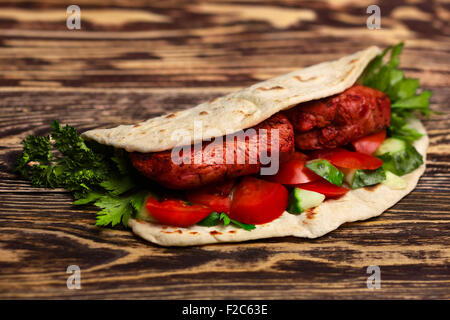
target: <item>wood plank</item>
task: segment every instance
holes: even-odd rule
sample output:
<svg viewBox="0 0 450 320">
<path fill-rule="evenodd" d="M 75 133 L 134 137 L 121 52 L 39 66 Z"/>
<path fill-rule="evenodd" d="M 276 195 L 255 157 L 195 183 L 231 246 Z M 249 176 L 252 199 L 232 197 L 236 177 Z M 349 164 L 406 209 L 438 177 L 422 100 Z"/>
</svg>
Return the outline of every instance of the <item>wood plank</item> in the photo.
<svg viewBox="0 0 450 320">
<path fill-rule="evenodd" d="M 299 5 L 297 1 L 155 1 L 115 1 L 113 9 L 109 1 L 77 1 L 82 10 L 82 30 L 68 31 L 65 24 L 65 0 L 45 0 L 38 3 L 23 1 L 0 4 L 0 298 L 164 299 L 411 299 L 448 299 L 450 290 L 450 201 L 450 88 L 450 48 L 448 22 L 449 5 L 444 1 L 339 1 L 305 2 Z M 62 189 L 35 188 L 12 172 L 14 162 L 20 150 L 20 141 L 30 134 L 47 134 L 53 119 L 75 126 L 81 131 L 139 121 L 158 115 L 184 109 L 259 81 L 305 66 L 336 58 L 371 45 L 384 46 L 406 41 L 401 65 L 408 76 L 419 78 L 423 87 L 433 91 L 432 108 L 445 113 L 423 121 L 430 136 L 426 171 L 415 190 L 380 217 L 348 224 L 318 239 L 278 238 L 234 244 L 212 245 L 188 248 L 164 248 L 147 243 L 121 227 L 113 229 L 94 227 L 96 208 L 73 206 L 71 194 Z M 382 30 L 366 29 L 366 7 L 377 3 L 382 9 Z M 67 290 L 68 265 L 79 265 L 82 272 L 82 290 Z M 381 290 L 369 290 L 366 285 L 369 265 L 380 265 L 382 284 Z"/>
</svg>

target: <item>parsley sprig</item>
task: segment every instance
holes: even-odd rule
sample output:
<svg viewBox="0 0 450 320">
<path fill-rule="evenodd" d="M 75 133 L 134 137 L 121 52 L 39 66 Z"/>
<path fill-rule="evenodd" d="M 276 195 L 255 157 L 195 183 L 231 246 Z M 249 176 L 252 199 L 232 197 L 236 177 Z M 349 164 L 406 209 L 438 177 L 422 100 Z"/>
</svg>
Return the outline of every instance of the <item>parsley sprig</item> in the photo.
<svg viewBox="0 0 450 320">
<path fill-rule="evenodd" d="M 85 141 L 78 134 L 75 128 L 67 125 L 63 128 L 57 120 L 52 122 L 50 135 L 41 137 L 33 135 L 28 136 L 22 143 L 24 152 L 18 157 L 14 170 L 32 182 L 32 186 L 54 188 L 60 187 L 73 192 L 75 205 L 82 205 L 92 203 L 102 210 L 97 213 L 96 226 L 114 226 L 120 223 L 126 226 L 130 217 L 140 209 L 148 192 L 139 185 L 139 180 L 135 178 L 127 158 L 123 151 L 119 150 L 90 141 Z"/>
<path fill-rule="evenodd" d="M 429 108 L 429 100 L 432 94 L 432 91 L 421 90 L 419 80 L 405 77 L 404 72 L 398 68 L 400 61 L 400 57 L 403 47 L 403 42 L 396 45 L 388 47 L 369 64 L 362 77 L 362 84 L 379 90 L 385 93 L 389 96 L 391 103 L 391 122 L 388 130 L 388 134 L 393 137 L 399 138 L 410 142 L 410 143 L 420 138 L 422 134 L 413 129 L 408 126 L 407 119 L 415 117 L 414 112 L 418 112 L 423 115 L 428 117 L 432 113 L 437 113 Z M 389 51 L 391 56 L 387 62 L 385 58 Z"/>
</svg>

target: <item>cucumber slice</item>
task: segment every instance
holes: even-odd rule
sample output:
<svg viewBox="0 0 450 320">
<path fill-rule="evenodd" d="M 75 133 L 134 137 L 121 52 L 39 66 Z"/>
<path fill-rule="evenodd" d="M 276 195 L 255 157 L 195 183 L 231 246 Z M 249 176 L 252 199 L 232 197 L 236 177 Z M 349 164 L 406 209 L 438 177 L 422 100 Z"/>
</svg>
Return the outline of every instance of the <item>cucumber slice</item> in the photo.
<svg viewBox="0 0 450 320">
<path fill-rule="evenodd" d="M 405 149 L 400 150 L 392 153 L 386 153 L 378 157 L 383 161 L 383 167 L 386 171 L 390 171 L 395 174 L 399 176 L 404 175 L 413 171 L 419 167 L 423 164 L 423 160 L 422 156 L 413 146 L 408 144 Z"/>
<path fill-rule="evenodd" d="M 403 140 L 391 137 L 384 140 L 382 143 L 374 153 L 375 156 L 379 156 L 384 154 L 387 153 L 392 153 L 405 149 L 407 145 L 407 143 Z"/>
<path fill-rule="evenodd" d="M 302 189 L 298 188 L 294 188 L 289 197 L 289 199 L 287 211 L 292 214 L 298 214 L 310 208 L 316 207 L 322 203 L 325 199 L 325 195 L 312 191 Z"/>
<path fill-rule="evenodd" d="M 384 181 L 386 177 L 385 171 L 383 167 L 373 170 L 366 170 L 348 169 L 344 169 L 344 181 L 353 189 L 361 188 L 361 187 L 374 185 Z"/>
<path fill-rule="evenodd" d="M 344 174 L 340 171 L 328 161 L 324 159 L 318 159 L 307 162 L 305 166 L 331 183 L 340 186 L 342 185 Z"/>
<path fill-rule="evenodd" d="M 386 180 L 382 182 L 384 184 L 390 188 L 391 189 L 397 190 L 404 189 L 407 187 L 407 182 L 402 178 L 389 171 L 386 171 Z"/>
<path fill-rule="evenodd" d="M 403 140 L 395 138 L 389 138 L 385 140 L 375 152 L 374 154 L 383 161 L 383 167 L 386 171 L 390 171 L 395 174 L 399 176 L 409 173 L 413 171 L 421 165 L 423 164 L 423 159 L 421 154 L 416 150 L 414 146 L 410 144 Z"/>
<path fill-rule="evenodd" d="M 152 217 L 150 213 L 147 209 L 147 207 L 145 204 L 147 203 L 147 199 L 152 195 L 150 193 L 149 195 L 145 197 L 145 199 L 141 208 L 136 214 L 136 219 L 143 220 L 151 222 L 156 222 L 156 220 Z"/>
</svg>

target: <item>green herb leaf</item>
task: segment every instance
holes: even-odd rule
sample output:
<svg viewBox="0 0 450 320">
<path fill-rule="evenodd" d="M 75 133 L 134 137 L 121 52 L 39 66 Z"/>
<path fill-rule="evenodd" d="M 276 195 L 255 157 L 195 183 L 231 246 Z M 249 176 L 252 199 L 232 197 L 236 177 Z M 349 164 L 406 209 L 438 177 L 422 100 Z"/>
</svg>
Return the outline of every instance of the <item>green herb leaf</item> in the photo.
<svg viewBox="0 0 450 320">
<path fill-rule="evenodd" d="M 429 91 L 423 91 L 422 93 L 416 96 L 412 96 L 404 98 L 400 100 L 398 100 L 391 104 L 391 108 L 394 109 L 400 108 L 407 109 L 414 109 L 420 111 L 422 114 L 427 115 L 429 114 L 429 100 L 433 92 Z"/>
<path fill-rule="evenodd" d="M 132 195 L 130 198 L 130 204 L 136 211 L 140 211 L 147 197 L 151 193 L 147 190 L 140 190 Z"/>
<path fill-rule="evenodd" d="M 103 193 L 96 192 L 92 191 L 92 192 L 87 193 L 84 197 L 80 198 L 73 202 L 74 205 L 84 205 L 96 201 L 102 197 L 103 195 Z"/>
<path fill-rule="evenodd" d="M 128 175 L 130 172 L 130 164 L 127 157 L 124 153 L 123 150 L 115 150 L 115 154 L 111 158 L 111 159 L 116 165 L 121 175 Z"/>
<path fill-rule="evenodd" d="M 236 226 L 246 230 L 249 231 L 250 231 L 256 228 L 255 225 L 251 224 L 248 224 L 242 223 L 238 221 L 231 219 L 230 218 L 231 223 L 232 223 Z"/>
<path fill-rule="evenodd" d="M 361 187 L 374 185 L 386 180 L 386 175 L 385 171 L 382 166 L 380 168 L 373 170 L 356 170 L 353 179 L 351 186 L 352 189 L 361 188 Z"/>
<path fill-rule="evenodd" d="M 216 212 L 212 212 L 209 216 L 197 223 L 198 225 L 205 226 L 209 226 L 207 227 L 218 225 L 220 222 L 220 214 Z"/>
<path fill-rule="evenodd" d="M 227 214 L 223 213 L 212 212 L 210 215 L 201 221 L 197 223 L 198 225 L 205 226 L 209 227 L 217 225 L 222 221 L 225 226 L 231 224 L 232 224 L 237 227 L 242 228 L 249 231 L 255 229 L 255 225 L 251 224 L 246 224 L 229 218 Z"/>
<path fill-rule="evenodd" d="M 402 126 L 396 127 L 394 126 L 388 130 L 391 137 L 398 138 L 404 140 L 409 143 L 411 143 L 416 140 L 422 137 L 424 135 L 411 128 L 406 124 Z"/>
<path fill-rule="evenodd" d="M 403 42 L 392 47 L 388 47 L 369 64 L 362 77 L 362 84 L 382 91 L 388 95 L 391 101 L 391 123 L 388 129 L 388 135 L 399 138 L 409 142 L 419 139 L 422 135 L 414 129 L 407 127 L 406 119 L 414 116 L 414 111 L 417 111 L 426 116 L 436 112 L 429 108 L 429 102 L 432 92 L 430 91 L 422 91 L 418 95 L 417 91 L 420 91 L 420 84 L 418 80 L 404 77 L 403 71 L 398 68 L 400 61 L 400 57 L 403 47 Z M 386 62 L 382 61 L 390 51 L 390 59 Z"/>
<path fill-rule="evenodd" d="M 397 101 L 401 99 L 406 99 L 406 98 L 414 96 L 414 95 L 416 91 L 419 86 L 419 82 L 418 79 L 404 79 L 402 74 L 402 79 L 401 79 L 394 84 L 391 84 L 391 85 L 388 91 L 386 92 L 392 101 Z"/>
<path fill-rule="evenodd" d="M 135 187 L 134 181 L 133 181 L 132 177 L 131 177 L 127 175 L 126 176 L 120 175 L 116 175 L 108 178 L 99 183 L 100 186 L 104 188 L 110 193 L 114 195 L 119 195 L 124 193 L 130 190 Z"/>
<path fill-rule="evenodd" d="M 131 207 L 129 198 L 124 198 L 106 195 L 95 202 L 96 206 L 103 209 L 103 210 L 97 213 L 96 226 L 106 226 L 110 225 L 114 227 L 116 224 L 123 222 L 124 226 L 126 226 L 126 223 L 133 212 Z"/>
<path fill-rule="evenodd" d="M 344 174 L 340 171 L 328 161 L 324 159 L 318 159 L 312 160 L 307 162 L 305 166 L 311 170 L 331 183 L 340 186 L 342 185 Z"/>
<path fill-rule="evenodd" d="M 416 150 L 414 146 L 407 144 L 405 148 L 398 151 L 393 152 L 389 152 L 378 156 L 383 162 L 383 167 L 385 171 L 390 171 L 399 176 L 409 173 L 413 171 L 423 164 L 423 159 L 421 154 Z"/>
<path fill-rule="evenodd" d="M 231 220 L 225 213 L 221 213 L 220 216 L 220 220 L 222 220 L 225 226 L 229 224 L 230 224 Z"/>
</svg>

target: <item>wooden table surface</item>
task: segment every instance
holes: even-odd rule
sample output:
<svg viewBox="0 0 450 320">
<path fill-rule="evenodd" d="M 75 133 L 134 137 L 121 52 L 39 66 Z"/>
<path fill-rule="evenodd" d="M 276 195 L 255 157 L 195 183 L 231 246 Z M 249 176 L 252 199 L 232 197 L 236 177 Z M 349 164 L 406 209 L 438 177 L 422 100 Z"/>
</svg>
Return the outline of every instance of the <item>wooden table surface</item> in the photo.
<svg viewBox="0 0 450 320">
<path fill-rule="evenodd" d="M 68 30 L 66 26 L 66 7 L 72 3 L 56 0 L 37 3 L 28 1 L 0 2 L 0 298 L 177 299 L 401 299 L 405 298 L 446 299 L 450 298 L 450 223 L 450 118 L 448 114 L 450 95 L 450 53 L 449 28 L 450 6 L 448 1 L 308 1 L 153 1 L 75 1 L 81 8 L 81 30 Z M 426 172 L 413 192 L 379 217 L 366 221 L 348 224 L 318 239 L 308 240 L 289 237 L 239 243 L 186 248 L 165 248 L 146 243 L 127 230 L 95 228 L 95 208 L 73 207 L 70 193 L 63 190 L 36 189 L 10 171 L 21 148 L 20 141 L 30 134 L 48 134 L 52 118 L 76 126 L 81 131 L 98 127 L 132 123 L 175 110 L 183 109 L 265 79 L 308 65 L 340 57 L 371 45 L 387 46 L 405 40 L 401 64 L 408 76 L 419 78 L 424 88 L 433 90 L 432 108 L 447 113 L 424 121 L 430 137 Z M 377 3 L 381 10 L 381 30 L 368 30 L 366 7 Z M 81 290 L 69 290 L 66 285 L 68 265 L 78 265 L 81 270 Z M 369 265 L 379 266 L 381 271 L 381 289 L 369 290 L 366 284 Z"/>
</svg>

